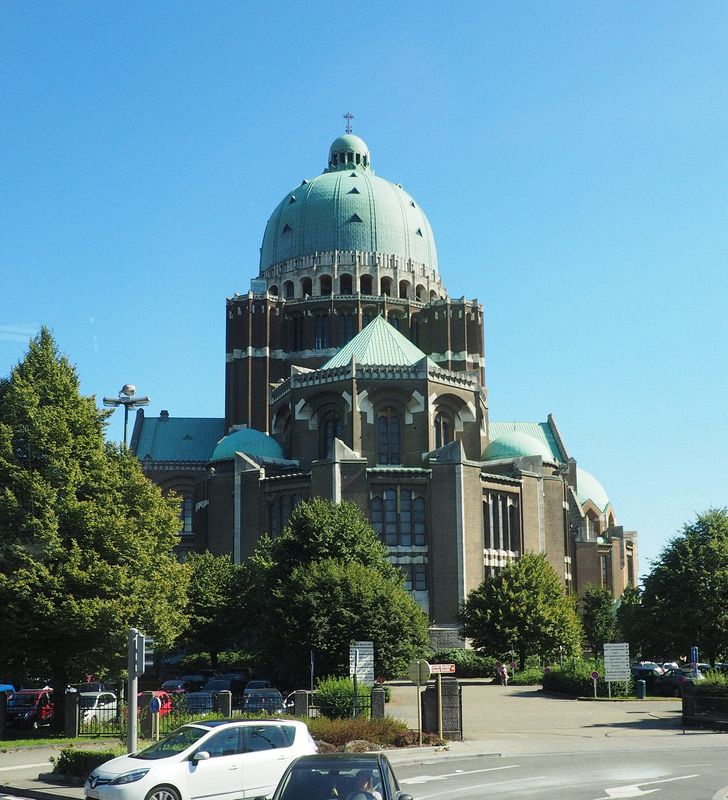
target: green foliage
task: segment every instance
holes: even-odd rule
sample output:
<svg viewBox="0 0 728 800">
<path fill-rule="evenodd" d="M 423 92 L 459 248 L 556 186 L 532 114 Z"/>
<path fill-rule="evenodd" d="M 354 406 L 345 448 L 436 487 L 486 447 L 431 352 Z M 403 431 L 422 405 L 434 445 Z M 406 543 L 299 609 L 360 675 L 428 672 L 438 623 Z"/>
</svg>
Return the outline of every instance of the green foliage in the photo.
<svg viewBox="0 0 728 800">
<path fill-rule="evenodd" d="M 604 678 L 604 663 L 600 660 L 586 660 L 576 659 L 564 662 L 563 667 L 553 667 L 543 673 L 543 686 L 544 690 L 562 693 L 577 696 L 593 696 L 593 681 L 590 674 L 594 671 L 598 672 L 600 676 L 597 682 L 597 697 L 605 697 L 609 696 L 609 688 Z M 620 697 L 629 696 L 633 690 L 633 683 L 631 679 L 627 683 L 626 691 L 624 682 L 612 682 L 611 693 L 612 697 Z"/>
<path fill-rule="evenodd" d="M 127 753 L 125 746 L 119 746 L 102 750 L 79 750 L 72 747 L 62 749 L 58 757 L 54 759 L 53 774 L 60 775 L 71 778 L 86 778 L 92 770 L 111 759 Z"/>
<path fill-rule="evenodd" d="M 529 654 L 545 655 L 557 651 L 560 644 L 567 653 L 577 652 L 581 639 L 581 626 L 575 608 L 574 599 L 566 596 L 562 582 L 543 554 L 526 553 L 519 560 L 504 567 L 497 575 L 488 578 L 467 597 L 460 617 L 463 636 L 472 640 L 476 649 L 496 658 L 509 660 L 510 651 L 518 653 L 520 664 L 524 664 Z"/>
<path fill-rule="evenodd" d="M 621 640 L 629 643 L 630 649 L 630 655 L 632 659 L 639 659 L 644 654 L 644 633 L 645 617 L 642 607 L 640 589 L 633 585 L 627 585 L 616 604 L 616 622 Z"/>
<path fill-rule="evenodd" d="M 644 619 L 643 632 L 647 654 L 656 657 L 686 655 L 693 644 L 699 647 L 701 658 L 714 663 L 724 654 L 728 654 L 728 508 L 710 510 L 698 516 L 693 523 L 685 525 L 680 535 L 671 540 L 661 552 L 648 576 L 644 580 L 641 606 Z"/>
<path fill-rule="evenodd" d="M 442 664 L 452 663 L 456 664 L 456 678 L 469 678 L 482 677 L 491 678 L 496 675 L 496 658 L 483 655 L 472 649 L 456 648 L 450 648 L 439 651 L 429 659 L 430 663 Z"/>
<path fill-rule="evenodd" d="M 360 740 L 376 744 L 385 747 L 403 747 L 417 744 L 417 731 L 410 730 L 404 722 L 388 717 L 370 720 L 359 717 L 352 719 L 333 719 L 322 717 L 304 720 L 308 725 L 311 734 L 315 740 L 328 743 L 338 748 L 342 748 L 348 742 Z M 428 744 L 440 744 L 438 737 L 430 735 L 425 735 Z"/>
<path fill-rule="evenodd" d="M 325 716 L 332 718 L 340 718 L 352 716 L 354 701 L 354 686 L 352 678 L 332 676 L 318 679 L 316 685 L 316 702 Z M 367 708 L 369 704 L 370 691 L 367 685 L 357 684 L 357 691 L 358 701 L 357 706 L 361 708 Z"/>
<path fill-rule="evenodd" d="M 14 646 L 0 648 L 0 672 L 20 676 L 50 676 L 58 689 L 86 674 L 117 675 L 125 668 L 127 628 L 135 625 L 156 639 L 158 650 L 168 649 L 185 625 L 184 608 L 188 572 L 171 555 L 178 538 L 179 501 L 162 497 L 159 489 L 146 478 L 137 459 L 127 452 L 105 444 L 103 435 L 107 413 L 96 409 L 94 398 L 80 396 L 78 376 L 66 357 L 59 355 L 50 333 L 45 329 L 31 342 L 26 356 L 0 384 L 0 606 L 3 610 L 3 638 Z"/>
<path fill-rule="evenodd" d="M 544 671 L 540 666 L 531 666 L 523 670 L 517 670 L 511 673 L 509 679 L 509 685 L 520 686 L 541 685 L 543 681 Z"/>
<path fill-rule="evenodd" d="M 229 555 L 216 556 L 206 550 L 202 553 L 192 553 L 187 557 L 186 565 L 190 572 L 190 580 L 188 592 L 188 606 L 189 626 L 183 644 L 191 650 L 200 650 L 209 652 L 209 663 L 212 668 L 218 668 L 220 651 L 230 648 L 234 643 L 234 630 L 230 624 L 230 619 L 234 616 L 238 603 L 238 588 L 241 578 L 241 567 L 233 563 Z"/>
<path fill-rule="evenodd" d="M 317 498 L 296 507 L 283 534 L 275 539 L 266 538 L 245 566 L 245 579 L 242 590 L 244 610 L 239 619 L 244 620 L 247 643 L 256 651 L 257 661 L 266 672 L 288 686 L 305 685 L 309 680 L 310 652 L 314 650 L 316 674 L 333 675 L 348 674 L 351 641 L 374 641 L 376 675 L 403 675 L 409 661 L 426 650 L 428 638 L 427 619 L 409 594 L 403 589 L 401 575 L 387 560 L 386 551 L 355 505 L 348 503 L 334 504 Z"/>
<path fill-rule="evenodd" d="M 603 655 L 604 642 L 614 642 L 616 635 L 616 620 L 613 597 L 610 590 L 589 584 L 586 588 L 582 601 L 581 620 L 584 632 L 584 638 L 593 653 L 597 656 Z"/>
<path fill-rule="evenodd" d="M 716 670 L 708 670 L 705 675 L 705 679 L 693 684 L 693 690 L 696 695 L 706 695 L 722 697 L 728 696 L 728 674 L 722 671 Z"/>
</svg>

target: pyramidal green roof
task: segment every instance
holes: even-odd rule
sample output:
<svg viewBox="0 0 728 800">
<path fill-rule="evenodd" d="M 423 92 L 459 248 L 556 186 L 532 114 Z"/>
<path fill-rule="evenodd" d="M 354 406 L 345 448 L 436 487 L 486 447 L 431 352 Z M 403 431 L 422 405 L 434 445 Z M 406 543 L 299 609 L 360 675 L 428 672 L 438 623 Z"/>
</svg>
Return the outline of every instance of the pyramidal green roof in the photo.
<svg viewBox="0 0 728 800">
<path fill-rule="evenodd" d="M 377 316 L 358 334 L 319 369 L 325 369 L 346 366 L 354 359 L 357 363 L 366 365 L 399 366 L 411 366 L 426 358 L 431 365 L 435 366 L 423 351 L 422 351 L 381 316 Z"/>
</svg>

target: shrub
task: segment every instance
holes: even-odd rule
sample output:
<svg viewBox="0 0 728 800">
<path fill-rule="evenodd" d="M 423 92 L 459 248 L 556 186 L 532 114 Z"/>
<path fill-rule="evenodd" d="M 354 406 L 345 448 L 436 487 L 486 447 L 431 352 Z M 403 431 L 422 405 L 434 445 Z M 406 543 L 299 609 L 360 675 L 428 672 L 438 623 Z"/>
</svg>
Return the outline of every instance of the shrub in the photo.
<svg viewBox="0 0 728 800">
<path fill-rule="evenodd" d="M 323 741 L 340 748 L 352 741 L 365 741 L 384 747 L 402 747 L 418 744 L 418 733 L 409 729 L 403 721 L 388 717 L 368 720 L 362 717 L 346 719 L 330 719 L 323 716 L 306 720 L 311 734 L 317 741 Z M 436 735 L 423 733 L 423 740 L 430 744 L 438 744 L 442 743 Z"/>
<path fill-rule="evenodd" d="M 510 674 L 509 681 L 509 685 L 525 686 L 532 685 L 541 685 L 543 681 L 544 671 L 540 666 L 531 666 L 523 670 L 514 672 Z"/>
<path fill-rule="evenodd" d="M 111 759 L 126 753 L 126 748 L 120 745 L 116 748 L 104 750 L 78 750 L 72 747 L 62 749 L 58 758 L 54 760 L 53 773 L 59 775 L 72 778 L 86 778 L 90 772 L 101 764 Z"/>
<path fill-rule="evenodd" d="M 452 648 L 439 651 L 430 659 L 430 663 L 454 663 L 456 667 L 456 676 L 463 678 L 483 677 L 492 678 L 496 675 L 496 659 L 489 656 L 485 656 L 472 649 Z"/>
<path fill-rule="evenodd" d="M 328 676 L 317 681 L 316 700 L 324 716 L 334 719 L 342 718 L 351 716 L 354 703 L 354 685 L 351 678 Z M 369 708 L 369 702 L 370 690 L 366 685 L 358 684 L 357 689 L 360 707 Z"/>
<path fill-rule="evenodd" d="M 597 696 L 605 697 L 609 695 L 608 685 L 604 679 L 604 662 L 592 660 L 577 660 L 565 664 L 561 668 L 553 667 L 543 673 L 543 688 L 548 691 L 558 692 L 575 696 L 593 696 L 593 682 L 591 676 L 592 671 L 599 671 L 600 677 L 597 681 Z M 630 678 L 626 691 L 624 682 L 612 682 L 611 693 L 612 697 L 631 695 L 633 691 L 633 682 Z"/>
<path fill-rule="evenodd" d="M 708 670 L 705 675 L 705 679 L 701 681 L 694 683 L 694 690 L 696 694 L 709 694 L 713 696 L 728 696 L 728 674 L 717 670 Z"/>
</svg>

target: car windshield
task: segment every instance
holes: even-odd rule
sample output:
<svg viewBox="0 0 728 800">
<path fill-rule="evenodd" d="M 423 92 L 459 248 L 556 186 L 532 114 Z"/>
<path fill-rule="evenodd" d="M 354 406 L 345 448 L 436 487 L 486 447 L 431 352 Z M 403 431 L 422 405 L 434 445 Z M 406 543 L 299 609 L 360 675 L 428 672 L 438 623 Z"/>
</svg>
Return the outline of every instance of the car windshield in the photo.
<svg viewBox="0 0 728 800">
<path fill-rule="evenodd" d="M 148 760 L 153 760 L 166 758 L 180 753 L 196 743 L 201 738 L 209 732 L 209 729 L 195 726 L 183 726 L 165 738 L 145 749 L 131 756 L 133 758 Z"/>
<path fill-rule="evenodd" d="M 38 696 L 34 694 L 16 694 L 8 700 L 8 706 L 15 707 L 30 707 L 34 706 L 38 698 Z"/>
<path fill-rule="evenodd" d="M 203 688 L 206 691 L 224 691 L 230 689 L 230 682 L 226 680 L 220 679 L 215 679 L 206 683 Z"/>
<path fill-rule="evenodd" d="M 81 694 L 79 697 L 79 703 L 81 708 L 89 708 L 94 707 L 97 701 L 97 696 L 91 695 L 87 695 Z"/>
<path fill-rule="evenodd" d="M 370 780 L 370 789 L 365 790 L 370 794 L 374 791 L 383 796 L 380 769 L 375 759 L 351 761 L 342 759 L 330 762 L 324 761 L 308 762 L 304 760 L 295 765 L 285 777 L 278 793 L 277 800 L 308 800 L 312 797 L 346 798 L 357 793 L 361 778 L 365 774 Z"/>
</svg>

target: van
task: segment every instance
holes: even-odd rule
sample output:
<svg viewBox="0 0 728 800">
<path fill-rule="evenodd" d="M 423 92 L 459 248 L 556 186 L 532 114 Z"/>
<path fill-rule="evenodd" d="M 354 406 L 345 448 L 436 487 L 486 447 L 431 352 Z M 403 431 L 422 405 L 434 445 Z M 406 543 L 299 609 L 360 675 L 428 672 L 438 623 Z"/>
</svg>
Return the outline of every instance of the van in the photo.
<svg viewBox="0 0 728 800">
<path fill-rule="evenodd" d="M 7 702 L 5 728 L 26 728 L 37 729 L 43 726 L 50 725 L 53 717 L 54 707 L 52 699 L 52 689 L 47 687 L 42 689 L 22 689 L 16 692 Z"/>
</svg>

